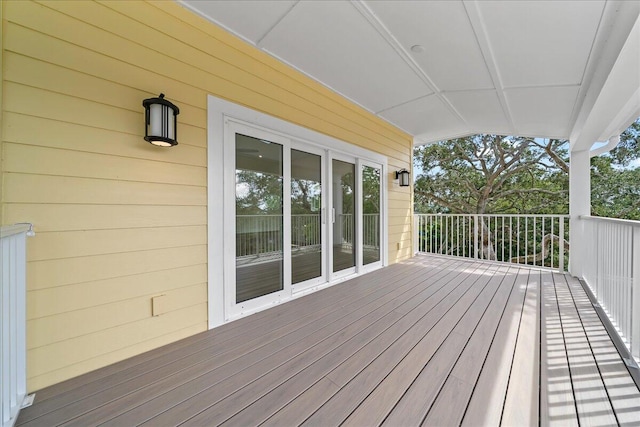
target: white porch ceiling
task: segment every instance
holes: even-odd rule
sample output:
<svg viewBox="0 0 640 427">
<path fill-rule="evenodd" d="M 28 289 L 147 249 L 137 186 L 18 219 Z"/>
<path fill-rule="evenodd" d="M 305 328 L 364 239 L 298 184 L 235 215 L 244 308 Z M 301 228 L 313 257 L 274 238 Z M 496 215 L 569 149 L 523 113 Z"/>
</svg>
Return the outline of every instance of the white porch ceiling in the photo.
<svg viewBox="0 0 640 427">
<path fill-rule="evenodd" d="M 579 132 L 597 99 L 639 14 L 640 2 L 631 0 L 616 1 L 608 0 L 503 1 L 477 0 L 382 1 L 378 0 L 336 1 L 246 1 L 182 0 L 183 5 L 292 66 L 414 136 L 416 145 L 476 133 L 492 133 L 568 139 Z"/>
</svg>

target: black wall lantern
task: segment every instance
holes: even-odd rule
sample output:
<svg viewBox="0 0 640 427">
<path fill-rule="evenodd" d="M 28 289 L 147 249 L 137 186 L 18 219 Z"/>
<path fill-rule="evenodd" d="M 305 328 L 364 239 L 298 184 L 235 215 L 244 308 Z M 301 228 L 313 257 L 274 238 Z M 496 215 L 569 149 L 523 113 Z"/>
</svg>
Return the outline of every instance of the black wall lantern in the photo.
<svg viewBox="0 0 640 427">
<path fill-rule="evenodd" d="M 410 184 L 410 173 L 406 169 L 402 169 L 400 170 L 395 172 L 395 178 L 399 180 L 399 185 L 402 187 L 408 187 Z"/>
<path fill-rule="evenodd" d="M 142 104 L 145 109 L 145 122 L 146 126 L 144 139 L 154 145 L 166 147 L 174 146 L 178 144 L 177 137 L 177 116 L 179 113 L 179 108 L 172 103 L 164 99 L 164 94 L 161 93 L 157 98 L 144 99 Z"/>
</svg>

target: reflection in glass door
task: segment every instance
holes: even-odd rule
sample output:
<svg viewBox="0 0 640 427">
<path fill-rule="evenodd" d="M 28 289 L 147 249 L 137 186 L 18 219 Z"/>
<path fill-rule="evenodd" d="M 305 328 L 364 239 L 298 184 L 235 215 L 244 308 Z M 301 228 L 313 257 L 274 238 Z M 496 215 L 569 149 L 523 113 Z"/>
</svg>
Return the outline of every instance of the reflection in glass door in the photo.
<svg viewBox="0 0 640 427">
<path fill-rule="evenodd" d="M 355 213 L 356 196 L 355 185 L 355 164 L 334 159 L 332 161 L 332 204 L 333 208 L 332 212 L 333 232 L 333 273 L 354 267 L 356 266 Z"/>
<path fill-rule="evenodd" d="M 377 262 L 381 260 L 380 246 L 381 234 L 381 168 L 364 165 L 362 167 L 362 207 L 363 217 L 362 219 L 363 265 L 365 265 Z"/>
<path fill-rule="evenodd" d="M 284 285 L 283 240 L 283 145 L 236 133 L 235 142 L 235 196 L 236 242 L 236 289 L 235 302 L 239 303 L 282 290 Z"/>
<path fill-rule="evenodd" d="M 291 154 L 291 253 L 292 283 L 294 284 L 317 278 L 322 276 L 322 265 L 323 261 L 322 252 L 323 241 L 322 236 L 322 156 L 292 149 Z"/>
</svg>

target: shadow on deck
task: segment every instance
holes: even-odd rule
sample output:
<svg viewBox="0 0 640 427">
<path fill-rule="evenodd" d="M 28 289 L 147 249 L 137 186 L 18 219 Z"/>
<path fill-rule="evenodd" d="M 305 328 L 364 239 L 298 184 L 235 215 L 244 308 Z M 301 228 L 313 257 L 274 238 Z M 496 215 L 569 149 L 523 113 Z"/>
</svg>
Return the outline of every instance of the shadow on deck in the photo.
<svg viewBox="0 0 640 427">
<path fill-rule="evenodd" d="M 37 392 L 34 406 L 24 409 L 16 423 L 21 426 L 88 425 L 259 425 L 412 425 L 558 425 L 585 424 L 612 425 L 639 422 L 640 394 L 580 284 L 569 276 L 534 269 L 433 256 L 419 256 L 377 271 L 70 380 Z"/>
</svg>

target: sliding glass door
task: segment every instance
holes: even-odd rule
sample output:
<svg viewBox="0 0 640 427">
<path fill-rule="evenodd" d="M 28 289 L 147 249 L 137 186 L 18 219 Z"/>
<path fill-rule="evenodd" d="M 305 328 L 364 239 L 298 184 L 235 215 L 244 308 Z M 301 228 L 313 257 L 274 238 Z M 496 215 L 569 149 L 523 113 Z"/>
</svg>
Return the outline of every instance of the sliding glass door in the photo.
<svg viewBox="0 0 640 427">
<path fill-rule="evenodd" d="M 282 291 L 284 286 L 283 197 L 283 145 L 237 133 L 235 137 L 236 149 L 235 197 L 236 227 L 236 291 L 235 302 L 239 303 L 275 292 Z"/>
<path fill-rule="evenodd" d="M 225 152 L 225 179 L 229 184 L 225 193 L 225 245 L 235 256 L 225 255 L 225 298 L 229 316 L 234 316 L 261 306 L 278 301 L 290 294 L 291 270 L 289 217 L 290 213 L 290 176 L 290 157 L 289 140 L 278 135 L 234 123 L 229 125 L 225 137 L 228 148 Z"/>
<path fill-rule="evenodd" d="M 325 224 L 323 214 L 326 210 L 323 192 L 324 160 L 324 151 L 297 143 L 293 141 L 291 152 L 291 244 L 292 288 L 294 292 L 326 281 L 326 277 Z"/>
<path fill-rule="evenodd" d="M 382 230 L 382 166 L 373 163 L 365 162 L 361 162 L 360 167 L 361 171 L 362 213 L 362 266 L 369 266 L 380 265 L 382 256 L 381 250 Z"/>
<path fill-rule="evenodd" d="M 382 231 L 382 166 L 301 142 L 287 137 L 230 120 L 225 127 L 224 224 L 224 282 L 225 318 L 230 319 L 291 298 L 298 292 L 307 291 L 345 276 L 381 265 Z"/>
<path fill-rule="evenodd" d="M 332 256 L 332 272 L 355 272 L 356 260 L 356 167 L 355 162 L 333 158 L 331 170 L 332 182 Z"/>
</svg>

